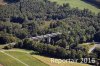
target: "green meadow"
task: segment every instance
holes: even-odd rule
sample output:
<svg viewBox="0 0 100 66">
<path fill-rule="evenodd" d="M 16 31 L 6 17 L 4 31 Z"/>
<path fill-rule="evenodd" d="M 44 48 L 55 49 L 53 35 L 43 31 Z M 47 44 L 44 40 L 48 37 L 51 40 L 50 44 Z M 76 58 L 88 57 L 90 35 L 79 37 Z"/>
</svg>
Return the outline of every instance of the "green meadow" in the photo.
<svg viewBox="0 0 100 66">
<path fill-rule="evenodd" d="M 2 64 L 4 66 L 25 66 L 23 64 L 12 58 L 0 52 L 0 64 Z"/>
<path fill-rule="evenodd" d="M 13 49 L 11 50 L 4 50 L 4 52 L 18 59 L 24 63 L 30 66 L 90 66 L 88 64 L 74 63 L 60 63 L 62 64 L 55 63 L 51 63 L 51 58 L 49 57 L 47 57 L 39 55 L 33 54 L 32 55 L 28 52 L 32 52 L 30 51 L 19 49 Z M 0 52 L 0 64 L 2 64 L 4 66 L 26 66 L 15 59 L 11 57 L 7 56 L 7 55 Z"/>
<path fill-rule="evenodd" d="M 24 52 L 12 51 L 5 51 L 5 53 L 6 53 L 14 57 L 14 58 L 11 57 L 1 52 L 0 53 L 0 64 L 2 64 L 4 66 L 27 66 L 23 64 L 18 61 L 19 60 L 13 59 L 16 58 L 18 59 L 29 66 L 48 66 L 48 65 L 35 58 L 29 54 Z"/>
<path fill-rule="evenodd" d="M 73 8 L 79 7 L 78 8 L 83 10 L 84 8 L 87 9 L 91 10 L 91 11 L 96 13 L 96 14 L 100 12 L 100 9 L 99 9 L 92 5 L 85 2 L 81 0 L 49 0 L 52 2 L 56 2 L 61 5 L 65 3 L 69 3 L 69 5 Z"/>
</svg>

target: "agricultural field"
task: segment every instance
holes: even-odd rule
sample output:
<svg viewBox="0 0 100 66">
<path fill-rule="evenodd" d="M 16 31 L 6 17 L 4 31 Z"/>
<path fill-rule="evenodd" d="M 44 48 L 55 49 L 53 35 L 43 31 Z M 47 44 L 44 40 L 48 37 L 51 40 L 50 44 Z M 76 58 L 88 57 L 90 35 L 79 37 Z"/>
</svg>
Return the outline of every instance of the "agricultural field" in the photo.
<svg viewBox="0 0 100 66">
<path fill-rule="evenodd" d="M 2 64 L 4 66 L 41 66 L 39 65 L 44 66 L 48 66 L 48 65 L 33 57 L 29 54 L 28 54 L 23 51 L 24 52 L 12 51 L 4 51 L 4 53 L 0 52 L 0 64 Z M 8 56 L 9 54 L 11 56 Z M 7 53 L 8 55 L 6 55 Z M 5 53 L 6 53 L 6 54 L 5 55 Z M 15 59 L 14 60 L 14 58 L 15 58 Z"/>
<path fill-rule="evenodd" d="M 58 63 L 60 62 L 55 63 L 51 62 L 51 58 L 38 55 L 33 55 L 33 57 L 34 57 L 49 65 L 52 66 L 90 66 L 87 64 L 75 63 Z"/>
<path fill-rule="evenodd" d="M 16 60 L 0 52 L 0 64 L 2 64 L 4 66 L 25 66 Z"/>
<path fill-rule="evenodd" d="M 14 57 L 15 58 L 19 59 L 21 61 L 26 64 L 30 66 L 41 66 L 39 65 L 44 66 L 67 66 L 65 65 L 72 66 L 90 66 L 87 64 L 73 63 L 59 63 L 61 64 L 55 63 L 51 63 L 51 58 L 47 57 L 34 54 L 30 55 L 30 52 L 33 52 L 31 51 L 19 49 L 14 49 L 12 50 L 4 50 L 4 52 Z M 4 65 L 5 66 L 26 66 L 18 61 L 19 60 L 13 59 L 13 58 L 6 55 L 1 52 L 0 53 L 0 64 Z"/>
<path fill-rule="evenodd" d="M 51 0 L 49 1 L 56 2 L 61 5 L 65 3 L 69 3 L 69 5 L 73 8 L 79 7 L 78 8 L 83 10 L 84 8 L 87 9 L 91 10 L 91 11 L 96 13 L 96 15 L 99 11 L 100 13 L 100 9 L 99 9 L 92 5 L 81 0 Z"/>
</svg>

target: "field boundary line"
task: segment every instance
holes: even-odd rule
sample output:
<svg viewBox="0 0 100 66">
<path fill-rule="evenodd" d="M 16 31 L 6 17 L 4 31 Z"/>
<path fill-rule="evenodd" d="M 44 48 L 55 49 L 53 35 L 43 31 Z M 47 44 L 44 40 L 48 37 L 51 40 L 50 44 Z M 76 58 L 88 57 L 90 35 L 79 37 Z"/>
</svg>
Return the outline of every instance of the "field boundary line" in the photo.
<svg viewBox="0 0 100 66">
<path fill-rule="evenodd" d="M 31 52 L 28 52 L 20 50 L 2 50 L 4 51 L 8 51 L 6 52 L 11 51 L 23 52 L 29 54 Z"/>
<path fill-rule="evenodd" d="M 25 63 L 20 60 L 9 54 L 4 52 L 5 51 L 0 51 L 1 52 L 6 55 L 18 61 L 26 66 L 30 66 L 29 65 Z"/>
</svg>

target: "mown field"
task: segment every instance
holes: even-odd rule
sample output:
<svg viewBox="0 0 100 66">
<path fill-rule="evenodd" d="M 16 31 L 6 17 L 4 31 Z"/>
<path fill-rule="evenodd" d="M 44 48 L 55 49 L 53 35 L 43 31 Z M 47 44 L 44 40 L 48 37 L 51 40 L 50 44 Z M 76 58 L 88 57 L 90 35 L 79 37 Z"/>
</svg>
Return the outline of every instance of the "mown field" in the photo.
<svg viewBox="0 0 100 66">
<path fill-rule="evenodd" d="M 48 65 L 33 57 L 29 54 L 25 53 L 24 54 L 24 50 L 23 52 L 13 51 L 4 51 L 8 54 L 9 54 L 14 57 L 18 59 L 23 62 L 29 66 L 48 66 Z M 15 59 L 13 59 L 13 58 L 6 55 L 0 52 L 0 64 L 1 64 L 5 66 L 26 66 Z"/>
<path fill-rule="evenodd" d="M 80 9 L 85 9 L 83 8 L 87 9 L 91 10 L 91 11 L 96 13 L 96 15 L 99 11 L 100 13 L 100 9 L 99 9 L 92 5 L 81 0 L 51 0 L 49 1 L 56 2 L 61 5 L 64 3 L 69 3 L 72 8 L 74 8 L 78 7 Z"/>
<path fill-rule="evenodd" d="M 2 64 L 4 66 L 25 66 L 16 60 L 0 52 L 0 64 Z"/>
<path fill-rule="evenodd" d="M 76 63 L 59 63 L 61 64 L 55 63 L 51 63 L 51 58 L 47 57 L 34 54 L 30 55 L 29 53 L 30 51 L 19 49 L 16 49 L 8 51 L 3 51 L 8 54 L 9 54 L 14 57 L 25 63 L 30 66 L 90 66 L 86 64 Z M 22 64 L 18 61 L 0 52 L 0 64 L 4 65 L 5 66 L 26 66 Z"/>
<path fill-rule="evenodd" d="M 49 65 L 52 66 L 90 66 L 87 64 L 75 63 L 62 63 L 57 61 L 57 63 L 55 63 L 51 62 L 51 58 L 46 57 L 38 55 L 33 55 L 34 57 Z"/>
</svg>

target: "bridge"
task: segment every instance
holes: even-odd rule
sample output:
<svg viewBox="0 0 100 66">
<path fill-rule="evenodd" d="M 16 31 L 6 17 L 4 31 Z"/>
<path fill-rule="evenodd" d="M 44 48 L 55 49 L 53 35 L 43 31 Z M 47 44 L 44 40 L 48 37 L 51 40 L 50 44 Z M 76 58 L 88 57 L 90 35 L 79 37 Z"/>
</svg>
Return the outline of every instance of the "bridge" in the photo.
<svg viewBox="0 0 100 66">
<path fill-rule="evenodd" d="M 40 40 L 47 39 L 47 40 L 50 44 L 51 40 L 51 37 L 54 37 L 58 35 L 59 35 L 63 34 L 59 32 L 55 33 L 47 34 L 43 35 L 34 37 L 29 38 L 32 40 Z"/>
</svg>

